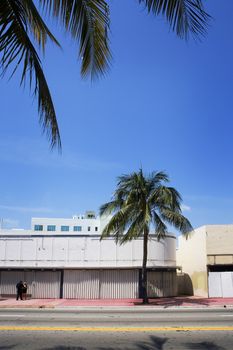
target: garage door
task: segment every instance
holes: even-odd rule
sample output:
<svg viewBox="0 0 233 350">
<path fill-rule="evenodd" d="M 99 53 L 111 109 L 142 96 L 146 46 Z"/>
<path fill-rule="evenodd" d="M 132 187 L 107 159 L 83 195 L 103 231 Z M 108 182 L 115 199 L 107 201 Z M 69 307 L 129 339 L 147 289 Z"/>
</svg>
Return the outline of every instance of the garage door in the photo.
<svg viewBox="0 0 233 350">
<path fill-rule="evenodd" d="M 99 270 L 64 270 L 63 298 L 84 299 L 99 299 Z"/>
<path fill-rule="evenodd" d="M 60 298 L 60 271 L 1 271 L 0 276 L 1 274 L 1 278 L 0 295 L 9 295 L 16 296 L 16 284 L 21 280 L 27 282 L 28 288 L 27 293 L 30 297 L 35 298 Z"/>
<path fill-rule="evenodd" d="M 22 271 L 2 271 L 0 272 L 1 276 L 0 293 L 2 295 L 16 295 L 16 285 L 20 280 L 24 281 L 24 272 Z"/>
<path fill-rule="evenodd" d="M 63 298 L 94 299 L 105 299 L 109 298 L 113 299 L 126 298 L 138 298 L 138 270 L 64 270 Z"/>
<path fill-rule="evenodd" d="M 149 271 L 147 274 L 147 286 L 148 297 L 166 297 L 173 296 L 177 295 L 177 285 L 176 272 L 174 271 Z"/>
<path fill-rule="evenodd" d="M 209 272 L 208 282 L 209 284 L 209 297 L 233 297 L 233 272 L 229 271 L 224 271 L 226 272 Z"/>
<path fill-rule="evenodd" d="M 32 283 L 32 297 L 35 298 L 59 298 L 60 296 L 60 271 L 35 271 L 34 280 Z"/>
<path fill-rule="evenodd" d="M 138 270 L 101 270 L 100 289 L 100 298 L 103 299 L 108 299 L 106 298 L 113 299 L 134 298 L 138 298 L 138 283 L 139 279 L 138 274 Z"/>
</svg>

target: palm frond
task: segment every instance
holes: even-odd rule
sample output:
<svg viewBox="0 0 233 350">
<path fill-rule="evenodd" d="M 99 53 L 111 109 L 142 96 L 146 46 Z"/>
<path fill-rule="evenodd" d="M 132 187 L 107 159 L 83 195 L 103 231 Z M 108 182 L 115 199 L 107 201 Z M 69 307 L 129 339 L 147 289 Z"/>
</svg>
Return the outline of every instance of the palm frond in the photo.
<svg viewBox="0 0 233 350">
<path fill-rule="evenodd" d="M 181 197 L 179 193 L 176 189 L 166 186 L 162 185 L 153 190 L 150 195 L 149 202 L 152 207 L 156 207 L 158 209 L 165 207 L 169 207 L 170 208 L 174 211 L 180 212 L 181 211 L 180 206 L 181 201 Z"/>
<path fill-rule="evenodd" d="M 145 226 L 149 227 L 148 226 L 148 222 L 144 220 L 145 213 L 142 211 L 138 211 L 140 212 L 137 212 L 129 226 L 127 230 L 125 231 L 120 240 L 120 243 L 123 244 L 127 242 L 137 238 L 143 234 Z"/>
<path fill-rule="evenodd" d="M 109 7 L 105 0 L 40 0 L 42 7 L 47 11 L 49 15 L 56 17 L 65 28 L 66 30 L 70 32 L 73 38 L 79 42 L 79 56 L 81 59 L 81 73 L 83 77 L 90 75 L 92 79 L 104 74 L 108 70 L 110 62 L 111 56 L 109 45 L 108 30 L 109 32 Z"/>
<path fill-rule="evenodd" d="M 193 228 L 191 224 L 188 219 L 184 217 L 181 213 L 175 212 L 171 209 L 167 208 L 163 208 L 162 210 L 161 208 L 161 218 L 176 228 L 184 235 L 187 237 L 193 230 Z"/>
<path fill-rule="evenodd" d="M 43 51 L 45 50 L 45 46 L 48 39 L 48 38 L 60 47 L 60 44 L 50 31 L 48 27 L 46 25 L 39 13 L 32 0 L 21 0 L 24 9 L 27 16 L 26 18 L 27 20 L 27 25 L 35 40 L 42 49 Z"/>
<path fill-rule="evenodd" d="M 112 213 L 121 208 L 121 206 L 122 202 L 118 200 L 115 200 L 108 202 L 104 204 L 100 207 L 99 212 L 100 216 L 112 214 Z"/>
<path fill-rule="evenodd" d="M 197 38 L 206 34 L 206 30 L 210 17 L 205 11 L 201 0 L 139 0 L 139 3 L 144 3 L 147 8 L 148 12 L 152 12 L 154 15 L 158 15 L 162 14 L 167 20 L 172 30 L 175 31 L 178 36 L 182 38 L 187 38 L 190 34 Z"/>
<path fill-rule="evenodd" d="M 128 207 L 125 207 L 119 210 L 115 214 L 104 228 L 101 235 L 101 240 L 112 235 L 113 235 L 116 241 L 118 242 L 123 234 L 128 224 L 128 218 L 127 211 L 130 211 Z"/>
<path fill-rule="evenodd" d="M 155 188 L 156 186 L 161 184 L 161 182 L 169 182 L 169 178 L 168 174 L 163 171 L 159 171 L 161 172 L 153 172 L 148 176 L 148 180 Z"/>
<path fill-rule="evenodd" d="M 167 228 L 166 224 L 162 221 L 158 214 L 154 211 L 153 210 L 152 217 L 153 222 L 155 229 L 155 233 L 157 237 L 158 241 L 159 240 L 162 238 L 164 238 L 167 232 Z"/>
<path fill-rule="evenodd" d="M 115 237 L 116 241 L 120 241 L 120 243 L 123 236 L 129 229 L 132 224 L 137 221 L 140 214 L 134 203 L 129 204 L 123 203 L 123 204 L 112 217 L 109 222 L 105 227 L 102 234 L 102 238 L 108 237 L 108 236 L 112 235 Z"/>
<path fill-rule="evenodd" d="M 23 5 L 23 2 L 18 0 L 0 0 L 0 53 L 2 54 L 1 63 L 2 73 L 4 74 L 11 64 L 15 63 L 12 76 L 23 60 L 23 69 L 21 79 L 21 84 L 26 81 L 28 76 L 31 89 L 34 81 L 33 92 L 38 99 L 38 109 L 40 117 L 40 122 L 44 132 L 47 132 L 47 135 L 51 143 L 51 147 L 57 146 L 60 148 L 61 144 L 56 115 L 51 96 L 42 68 L 40 60 L 36 51 L 29 37 L 28 28 L 28 12 Z M 40 38 L 41 42 L 42 44 L 44 39 Z"/>
</svg>

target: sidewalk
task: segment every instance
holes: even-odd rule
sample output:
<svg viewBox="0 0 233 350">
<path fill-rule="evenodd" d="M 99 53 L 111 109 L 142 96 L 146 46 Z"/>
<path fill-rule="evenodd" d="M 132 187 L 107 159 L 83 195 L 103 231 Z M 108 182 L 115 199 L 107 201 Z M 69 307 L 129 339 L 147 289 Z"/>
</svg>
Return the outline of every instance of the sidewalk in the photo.
<svg viewBox="0 0 233 350">
<path fill-rule="evenodd" d="M 101 308 L 128 307 L 126 308 L 132 307 L 135 309 L 145 308 L 161 309 L 161 308 L 165 309 L 188 308 L 222 308 L 226 307 L 229 308 L 233 308 L 233 298 L 211 298 L 189 297 L 175 297 L 171 298 L 165 298 L 149 299 L 149 305 L 143 305 L 141 299 L 97 299 L 93 300 L 73 299 L 33 299 L 22 301 L 17 301 L 14 299 L 0 299 L 0 308 L 43 308 L 58 309 L 81 308 L 90 308 L 94 307 Z"/>
</svg>

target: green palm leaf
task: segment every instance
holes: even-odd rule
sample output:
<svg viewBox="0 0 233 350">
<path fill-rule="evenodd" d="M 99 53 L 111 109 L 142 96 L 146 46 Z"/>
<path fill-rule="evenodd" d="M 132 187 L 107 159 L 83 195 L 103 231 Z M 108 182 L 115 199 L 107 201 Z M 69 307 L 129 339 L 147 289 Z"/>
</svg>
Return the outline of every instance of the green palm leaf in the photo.
<svg viewBox="0 0 233 350">
<path fill-rule="evenodd" d="M 187 38 L 190 34 L 197 38 L 206 34 L 206 29 L 210 16 L 204 11 L 203 6 L 201 0 L 139 0 L 139 3 L 144 3 L 148 10 L 148 12 L 152 12 L 153 14 L 158 15 L 162 14 L 167 20 L 170 25 L 171 29 L 176 32 L 177 35 L 182 38 Z"/>
<path fill-rule="evenodd" d="M 21 0 L 24 9 L 26 14 L 27 26 L 29 26 L 29 29 L 31 33 L 32 33 L 35 40 L 42 49 L 43 51 L 45 50 L 45 46 L 48 39 L 48 38 L 58 45 L 60 48 L 60 45 L 48 28 L 40 15 L 32 0 Z"/>
<path fill-rule="evenodd" d="M 109 8 L 107 4 L 104 0 L 40 0 L 40 2 L 49 15 L 57 18 L 67 31 L 69 31 L 74 39 L 78 41 L 79 45 L 79 56 L 81 59 L 81 72 L 82 76 L 90 75 L 92 79 L 104 74 L 108 70 L 111 57 L 109 46 L 108 32 L 109 28 Z"/>
<path fill-rule="evenodd" d="M 40 60 L 36 51 L 30 39 L 29 34 L 31 29 L 39 45 L 43 47 L 48 36 L 56 42 L 51 33 L 49 32 L 33 6 L 29 9 L 31 1 L 7 0 L 1 0 L 0 5 L 0 48 L 2 73 L 4 74 L 10 65 L 14 63 L 12 76 L 22 61 L 23 63 L 23 69 L 21 79 L 21 84 L 25 82 L 28 76 L 31 88 L 34 83 L 33 92 L 38 99 L 38 109 L 42 126 L 44 132 L 46 131 L 52 147 L 56 145 L 60 148 L 61 144 L 56 115 L 51 96 L 42 68 Z M 24 3 L 27 3 L 25 8 Z M 36 27 L 38 30 L 36 33 Z"/>
</svg>

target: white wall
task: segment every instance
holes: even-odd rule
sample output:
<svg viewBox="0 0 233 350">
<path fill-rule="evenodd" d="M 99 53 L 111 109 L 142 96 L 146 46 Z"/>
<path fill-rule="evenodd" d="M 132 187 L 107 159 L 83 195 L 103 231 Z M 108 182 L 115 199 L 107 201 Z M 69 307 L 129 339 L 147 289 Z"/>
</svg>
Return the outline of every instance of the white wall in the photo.
<svg viewBox="0 0 233 350">
<path fill-rule="evenodd" d="M 73 235 L 57 233 L 52 235 L 48 234 L 39 235 L 31 231 L 20 231 L 20 234 L 14 233 L 14 230 L 5 230 L 0 232 L 0 267 L 94 267 L 140 267 L 142 263 L 143 240 L 139 239 L 121 246 L 116 244 L 112 238 L 100 241 L 100 236 L 86 235 Z M 154 238 L 149 241 L 148 258 L 148 267 L 159 266 L 163 267 L 168 266 L 172 267 L 176 265 L 176 240 L 174 236 L 170 236 L 159 242 Z"/>
<path fill-rule="evenodd" d="M 82 234 L 86 233 L 93 234 L 100 232 L 100 219 L 98 218 L 95 219 L 79 218 L 32 218 L 31 223 L 31 230 L 34 230 L 34 226 L 37 225 L 42 225 L 43 227 L 43 232 L 47 232 L 47 226 L 50 225 L 55 225 L 56 227 L 56 232 L 62 231 L 61 230 L 61 226 L 69 226 L 70 228 L 69 232 L 66 232 L 71 234 L 73 234 L 71 233 L 77 234 L 77 230 L 76 232 L 73 231 L 73 227 L 76 226 L 80 226 L 82 227 L 82 231 L 78 233 Z M 98 232 L 95 231 L 95 227 L 98 227 Z M 90 229 L 92 230 L 88 231 L 88 227 L 92 228 Z M 40 231 L 35 231 L 38 232 L 42 232 Z M 51 231 L 49 232 L 53 232 L 55 231 Z"/>
</svg>

